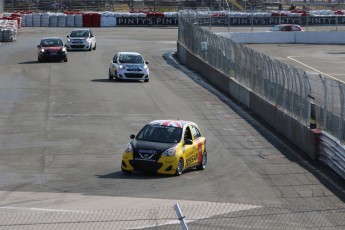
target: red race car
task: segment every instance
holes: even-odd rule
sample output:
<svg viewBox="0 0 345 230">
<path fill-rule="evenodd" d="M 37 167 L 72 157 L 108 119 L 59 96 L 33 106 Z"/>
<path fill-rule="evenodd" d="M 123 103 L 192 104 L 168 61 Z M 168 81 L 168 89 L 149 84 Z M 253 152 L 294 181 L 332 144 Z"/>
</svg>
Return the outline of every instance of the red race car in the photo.
<svg viewBox="0 0 345 230">
<path fill-rule="evenodd" d="M 67 55 L 67 51 L 65 47 L 61 38 L 57 37 L 48 37 L 46 38 L 42 38 L 40 43 L 41 44 L 37 45 L 38 49 L 38 60 L 39 62 L 48 61 L 62 61 L 67 62 L 68 60 Z"/>
<path fill-rule="evenodd" d="M 296 32 L 303 31 L 302 27 L 300 25 L 294 24 L 281 24 L 274 26 L 269 29 L 269 31 L 281 31 Z"/>
</svg>

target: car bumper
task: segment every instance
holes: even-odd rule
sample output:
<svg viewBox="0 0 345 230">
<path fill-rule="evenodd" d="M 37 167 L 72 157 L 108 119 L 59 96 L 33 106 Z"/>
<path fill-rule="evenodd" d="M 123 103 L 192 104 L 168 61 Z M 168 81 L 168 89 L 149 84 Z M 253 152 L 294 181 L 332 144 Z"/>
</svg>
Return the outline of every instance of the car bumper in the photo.
<svg viewBox="0 0 345 230">
<path fill-rule="evenodd" d="M 134 72 L 118 71 L 116 76 L 114 76 L 115 74 L 115 70 L 113 69 L 111 69 L 112 74 L 116 79 L 127 80 L 148 80 L 149 78 L 149 73 L 145 71 L 146 72 Z"/>
<path fill-rule="evenodd" d="M 92 49 L 92 43 L 80 43 L 76 44 L 70 43 L 72 44 L 68 43 L 64 46 L 66 46 L 67 50 L 90 50 L 91 47 Z"/>
<path fill-rule="evenodd" d="M 58 54 L 54 55 L 50 54 L 41 54 L 37 57 L 41 60 L 44 61 L 49 61 L 66 60 L 67 58 L 67 54 Z"/>
<path fill-rule="evenodd" d="M 124 153 L 121 166 L 123 170 L 130 171 L 136 171 L 134 170 L 145 171 L 154 172 L 160 174 L 173 175 L 175 174 L 178 161 L 178 158 L 174 157 L 162 157 L 157 161 L 135 160 L 133 158 L 133 154 L 131 153 Z"/>
</svg>

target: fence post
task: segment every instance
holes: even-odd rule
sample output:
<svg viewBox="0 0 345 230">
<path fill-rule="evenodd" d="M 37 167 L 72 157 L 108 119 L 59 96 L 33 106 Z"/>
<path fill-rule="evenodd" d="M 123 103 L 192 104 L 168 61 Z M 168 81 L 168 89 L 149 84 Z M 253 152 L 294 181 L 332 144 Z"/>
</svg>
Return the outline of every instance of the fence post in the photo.
<svg viewBox="0 0 345 230">
<path fill-rule="evenodd" d="M 310 114 L 310 129 L 315 129 L 317 128 L 316 115 L 315 105 L 312 101 L 311 103 Z"/>
<path fill-rule="evenodd" d="M 184 219 L 184 217 L 182 213 L 178 204 L 175 204 L 174 207 L 177 214 L 178 218 L 179 219 L 182 226 L 182 229 L 184 230 L 188 230 L 188 227 Z"/>
</svg>

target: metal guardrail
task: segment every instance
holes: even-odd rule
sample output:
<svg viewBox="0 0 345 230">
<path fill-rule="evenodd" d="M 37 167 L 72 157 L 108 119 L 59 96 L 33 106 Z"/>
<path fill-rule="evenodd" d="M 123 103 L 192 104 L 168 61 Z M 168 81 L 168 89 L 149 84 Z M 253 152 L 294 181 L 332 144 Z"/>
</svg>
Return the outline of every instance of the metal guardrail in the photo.
<svg viewBox="0 0 345 230">
<path fill-rule="evenodd" d="M 320 154 L 319 158 L 320 162 L 321 162 L 328 166 L 344 179 L 345 179 L 345 146 L 340 143 L 337 139 L 325 132 L 322 132 L 320 138 Z"/>
</svg>

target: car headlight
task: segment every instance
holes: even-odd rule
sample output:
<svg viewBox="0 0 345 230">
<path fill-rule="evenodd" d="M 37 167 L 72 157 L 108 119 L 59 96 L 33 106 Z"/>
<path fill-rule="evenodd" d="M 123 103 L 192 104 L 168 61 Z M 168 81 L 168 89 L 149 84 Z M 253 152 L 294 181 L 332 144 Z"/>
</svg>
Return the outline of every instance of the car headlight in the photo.
<svg viewBox="0 0 345 230">
<path fill-rule="evenodd" d="M 119 69 L 124 69 L 124 65 L 119 65 Z"/>
<path fill-rule="evenodd" d="M 45 49 L 42 48 L 40 52 L 43 53 L 45 52 Z"/>
<path fill-rule="evenodd" d="M 162 153 L 162 156 L 174 156 L 176 153 L 176 148 L 170 148 L 166 150 Z"/>
<path fill-rule="evenodd" d="M 148 67 L 147 65 L 144 65 L 144 66 L 145 71 Z"/>
<path fill-rule="evenodd" d="M 132 145 L 129 143 L 128 143 L 125 148 L 125 152 L 129 153 L 133 151 Z"/>
<path fill-rule="evenodd" d="M 63 52 L 67 52 L 66 48 L 64 46 L 61 51 Z"/>
</svg>

